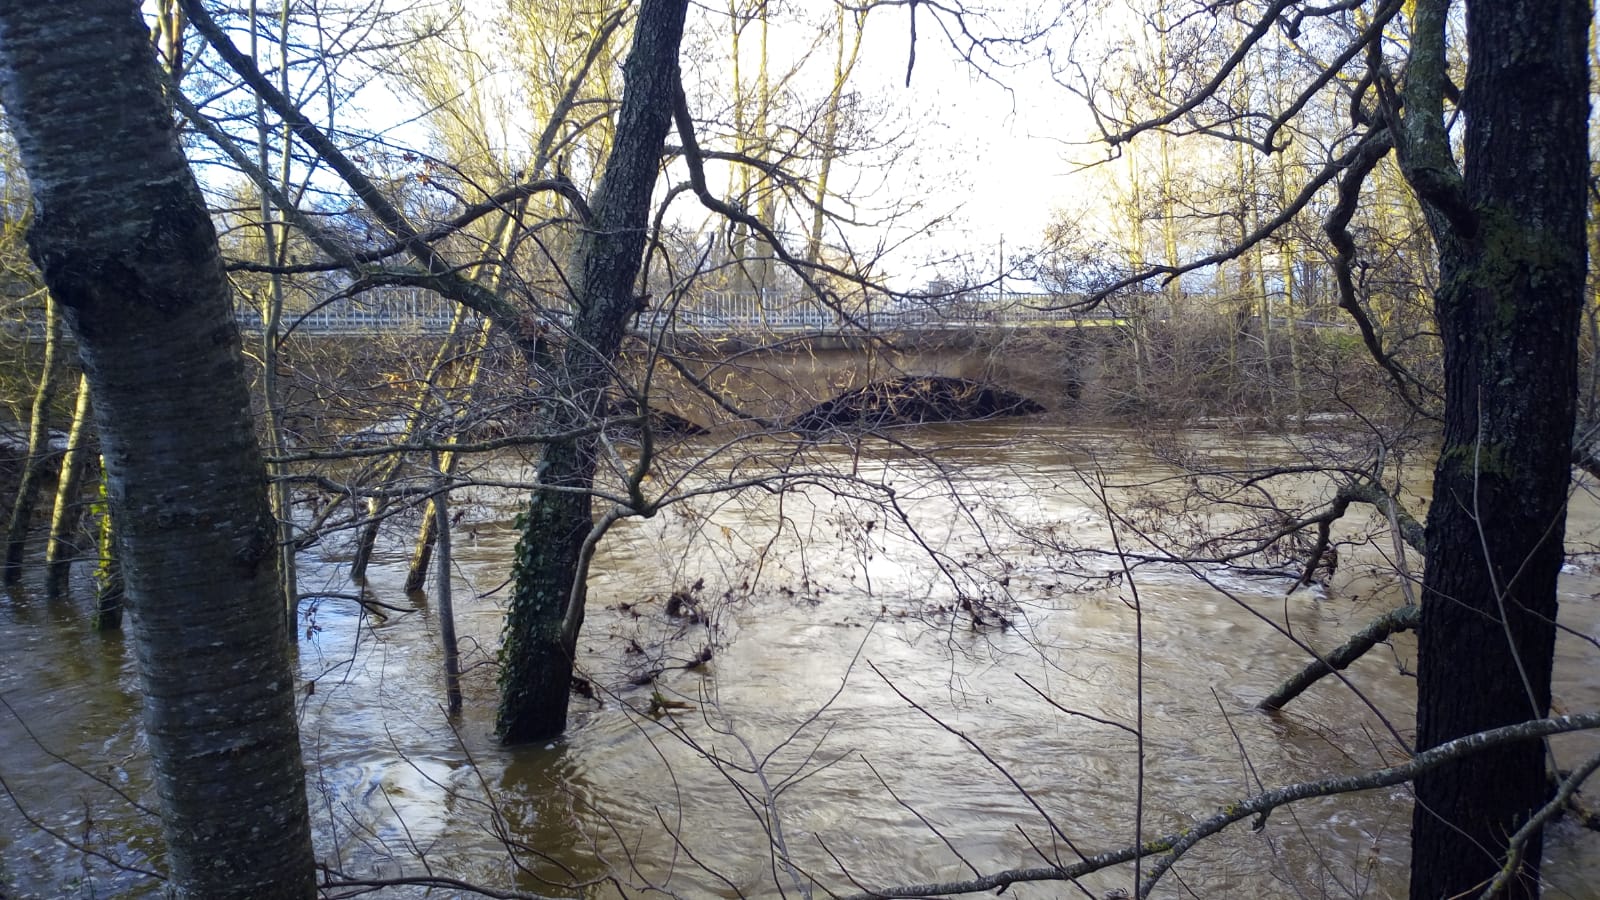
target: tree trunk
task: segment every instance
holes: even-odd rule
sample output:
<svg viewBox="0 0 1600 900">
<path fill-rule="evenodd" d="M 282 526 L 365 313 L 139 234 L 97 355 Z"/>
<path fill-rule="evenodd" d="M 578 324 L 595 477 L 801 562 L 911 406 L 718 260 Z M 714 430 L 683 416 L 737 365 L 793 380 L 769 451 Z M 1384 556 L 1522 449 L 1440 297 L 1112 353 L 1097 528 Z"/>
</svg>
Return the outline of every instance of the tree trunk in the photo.
<svg viewBox="0 0 1600 900">
<path fill-rule="evenodd" d="M 466 364 L 467 370 L 458 380 L 456 387 L 463 390 L 452 402 L 455 412 L 445 414 L 438 423 L 437 434 L 452 446 L 456 443 L 463 414 L 470 406 L 482 369 L 483 356 L 487 351 L 493 327 L 492 320 L 482 319 L 467 349 L 470 359 Z M 404 586 L 407 593 L 423 589 L 437 538 L 439 518 L 436 514 L 436 501 L 430 500 L 425 503 Z M 461 456 L 452 449 L 444 451 L 439 461 L 443 476 L 453 476 L 459 464 Z M 508 221 L 503 233 L 509 238 L 511 231 Z M 493 287 L 498 289 L 498 275 Z"/>
<path fill-rule="evenodd" d="M 3 579 L 5 584 L 12 585 L 20 582 L 27 534 L 30 529 L 41 485 L 52 454 L 49 438 L 50 409 L 60 380 L 62 328 L 59 304 L 50 296 L 47 301 L 45 357 L 31 412 L 28 451 L 7 529 Z"/>
<path fill-rule="evenodd" d="M 77 543 L 82 530 L 79 526 L 81 522 L 79 488 L 90 455 L 84 445 L 88 437 L 87 421 L 90 414 L 90 396 L 86 377 L 80 375 L 73 418 L 66 451 L 62 459 L 46 552 L 46 596 L 50 601 L 64 599 L 69 595 L 71 564 L 79 554 Z"/>
<path fill-rule="evenodd" d="M 1296 308 L 1296 260 L 1298 247 L 1286 236 L 1279 244 L 1279 266 L 1287 328 L 1285 338 L 1287 343 L 1293 411 L 1296 424 L 1305 424 L 1306 406 L 1300 354 L 1299 313 Z M 1283 152 L 1275 155 L 1278 204 L 1281 208 L 1291 200 L 1287 160 Z"/>
<path fill-rule="evenodd" d="M 215 232 L 181 150 L 138 6 L 129 0 L 83 0 L 68 14 L 49 4 L 0 0 L 0 89 L 34 193 L 36 220 L 29 237 L 30 251 L 73 330 L 90 386 L 117 528 L 172 887 L 181 897 L 311 898 L 316 889 L 286 630 L 277 579 L 276 530 L 268 502 L 264 463 L 252 427 L 240 343 Z"/>
<path fill-rule="evenodd" d="M 95 592 L 95 613 L 91 624 L 95 631 L 115 631 L 121 628 L 125 593 L 120 561 L 117 554 L 114 524 L 107 503 L 107 478 L 103 458 L 94 506 L 96 517 L 96 544 L 98 552 L 94 574 Z"/>
<path fill-rule="evenodd" d="M 424 510 L 414 544 L 404 588 L 408 593 L 422 590 L 440 532 L 439 527 L 442 520 L 436 513 L 439 500 L 429 500 L 424 505 Z M 492 321 L 485 319 L 480 323 L 477 337 L 471 347 L 472 360 L 464 377 L 466 393 L 457 398 L 457 410 L 464 410 L 472 401 L 472 390 L 476 387 L 482 368 L 482 356 L 486 352 L 492 328 Z M 439 433 L 452 448 L 456 443 L 461 416 L 458 412 L 439 422 Z M 436 463 L 442 476 L 453 476 L 460 462 L 460 456 L 454 449 L 444 450 Z"/>
<path fill-rule="evenodd" d="M 1468 0 L 1468 72 L 1462 105 L 1465 114 L 1464 163 L 1456 205 L 1435 186 L 1439 146 L 1412 145 L 1403 163 L 1429 214 L 1440 250 L 1440 287 L 1435 298 L 1447 382 L 1444 441 L 1435 470 L 1419 641 L 1418 750 L 1433 747 L 1458 736 L 1545 715 L 1549 707 L 1557 606 L 1556 583 L 1561 566 L 1577 371 L 1576 337 L 1584 291 L 1588 84 L 1586 40 L 1590 11 L 1584 0 Z M 1509 836 L 1551 797 L 1544 744 L 1532 740 L 1467 757 L 1422 775 L 1416 782 L 1411 896 L 1419 900 L 1476 894 L 1501 867 Z M 1537 897 L 1542 839 L 1534 837 L 1508 890 L 1511 897 Z M 1447 3 L 1430 1 L 1419 8 L 1416 47 L 1443 36 Z M 1407 115 L 1429 117 L 1428 98 L 1408 96 Z M 1414 52 L 1413 77 L 1427 77 Z"/>
<path fill-rule="evenodd" d="M 865 23 L 869 10 L 863 9 L 853 13 L 854 34 L 847 59 L 846 50 L 846 11 L 844 5 L 836 7 L 835 24 L 837 31 L 836 52 L 832 85 L 827 102 L 822 113 L 822 133 L 819 145 L 820 161 L 813 196 L 813 203 L 807 239 L 806 262 L 816 264 L 821 260 L 829 182 L 833 161 L 840 155 L 837 145 L 840 129 L 841 107 L 843 92 L 857 62 L 864 32 Z"/>
<path fill-rule="evenodd" d="M 458 304 L 447 334 L 434 355 L 420 388 L 408 411 L 406 422 L 399 443 L 411 443 L 417 439 L 432 401 L 433 387 L 451 364 L 470 313 L 466 306 Z M 350 574 L 354 581 L 365 581 L 368 564 L 389 505 L 387 499 L 367 498 L 367 520 L 358 533 Z M 405 456 L 397 453 L 379 466 L 371 483 L 386 488 L 400 472 L 405 464 Z"/>
<path fill-rule="evenodd" d="M 651 198 L 672 117 L 678 81 L 678 55 L 688 0 L 644 0 L 639 10 L 633 46 L 624 69 L 626 84 L 612 148 L 592 205 L 594 224 L 584 231 L 570 263 L 575 319 L 559 367 L 550 375 L 550 398 L 542 405 L 541 430 L 557 434 L 600 413 L 628 319 L 636 309 L 635 288 L 648 229 Z M 583 617 L 585 569 L 582 548 L 592 527 L 590 495 L 596 464 L 596 440 L 593 436 L 547 444 L 537 470 L 538 486 L 521 521 L 522 531 L 514 561 L 515 587 L 508 612 L 500 678 L 501 698 L 496 730 L 506 743 L 545 739 L 564 731 L 577 636 Z"/>
<path fill-rule="evenodd" d="M 434 469 L 439 478 L 440 492 L 431 509 L 436 522 L 438 561 L 436 584 L 436 597 L 444 662 L 448 714 L 454 716 L 460 713 L 462 706 L 459 655 L 453 608 L 451 540 L 449 514 L 449 476 L 437 452 L 434 453 Z"/>
</svg>

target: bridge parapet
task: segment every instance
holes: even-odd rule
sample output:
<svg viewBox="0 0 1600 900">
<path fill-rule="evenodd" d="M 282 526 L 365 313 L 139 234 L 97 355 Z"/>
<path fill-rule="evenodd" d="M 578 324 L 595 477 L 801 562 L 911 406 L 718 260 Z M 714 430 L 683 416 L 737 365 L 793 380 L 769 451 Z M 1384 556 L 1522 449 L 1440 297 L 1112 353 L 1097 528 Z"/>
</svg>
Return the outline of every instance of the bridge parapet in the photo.
<svg viewBox="0 0 1600 900">
<path fill-rule="evenodd" d="M 1080 295 L 992 292 L 896 301 L 886 306 L 831 309 L 811 297 L 793 293 L 708 291 L 671 310 L 647 309 L 634 321 L 635 333 L 656 334 L 667 328 L 709 336 L 773 333 L 786 335 L 958 330 L 1114 323 L 1122 321 L 1115 312 L 1102 308 L 1084 311 L 1071 308 L 1083 299 Z M 384 334 L 431 335 L 447 333 L 455 314 L 452 304 L 418 289 L 393 289 L 373 292 L 305 312 L 285 312 L 281 327 L 303 334 L 341 336 Z M 257 335 L 264 329 L 260 312 L 251 305 L 239 304 L 235 311 L 242 330 Z"/>
<path fill-rule="evenodd" d="M 284 311 L 279 329 L 326 336 L 395 335 L 441 335 L 447 333 L 454 318 L 455 306 L 451 303 L 421 289 L 392 289 L 365 293 L 361 298 L 320 306 L 304 312 Z M 236 303 L 235 314 L 241 329 L 250 334 L 260 334 L 265 327 L 260 310 L 246 303 Z"/>
<path fill-rule="evenodd" d="M 1072 308 L 1083 301 L 1082 295 L 1007 292 L 974 293 L 919 300 L 900 300 L 882 307 L 828 308 L 809 296 L 763 292 L 709 292 L 671 311 L 650 310 L 638 317 L 637 331 L 654 334 L 671 327 L 704 333 L 747 333 L 824 334 L 854 331 L 885 333 L 910 330 L 927 331 L 1117 323 L 1124 320 L 1115 312 L 1100 306 L 1089 311 Z"/>
</svg>

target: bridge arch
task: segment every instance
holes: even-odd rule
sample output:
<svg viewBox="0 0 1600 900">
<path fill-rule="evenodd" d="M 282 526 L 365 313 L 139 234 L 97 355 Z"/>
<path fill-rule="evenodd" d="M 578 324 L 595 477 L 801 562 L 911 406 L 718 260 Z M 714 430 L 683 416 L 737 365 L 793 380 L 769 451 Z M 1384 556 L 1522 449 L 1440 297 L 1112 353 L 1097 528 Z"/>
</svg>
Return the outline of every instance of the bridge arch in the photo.
<svg viewBox="0 0 1600 900">
<path fill-rule="evenodd" d="M 921 415 L 923 421 L 948 421 L 956 414 L 935 403 L 914 413 L 888 403 L 889 398 L 958 394 L 982 409 L 1006 409 L 998 394 L 971 395 L 973 385 L 1007 393 L 1051 413 L 1074 407 L 1098 377 L 1103 348 L 1121 337 L 1121 329 L 1067 327 L 900 333 L 886 336 L 846 335 L 805 336 L 767 342 L 681 338 L 660 345 L 670 362 L 658 358 L 652 377 L 652 402 L 708 428 L 727 420 L 732 407 L 771 423 L 817 423 L 822 415 L 843 416 L 849 403 L 859 403 L 861 417 Z M 929 379 L 918 388 L 917 379 Z"/>
<path fill-rule="evenodd" d="M 1038 414 L 1047 411 L 1040 403 L 996 385 L 946 375 L 913 375 L 880 380 L 847 391 L 795 415 L 788 423 L 789 429 L 805 434 L 839 430 L 853 431 L 892 426 L 980 420 Z"/>
</svg>

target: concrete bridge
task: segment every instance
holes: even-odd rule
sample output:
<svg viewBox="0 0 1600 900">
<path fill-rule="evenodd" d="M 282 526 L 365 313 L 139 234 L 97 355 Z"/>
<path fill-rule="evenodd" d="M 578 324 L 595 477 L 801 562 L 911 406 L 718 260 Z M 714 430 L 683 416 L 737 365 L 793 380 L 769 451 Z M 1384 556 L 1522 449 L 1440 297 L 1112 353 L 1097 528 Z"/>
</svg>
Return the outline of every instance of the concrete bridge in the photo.
<svg viewBox="0 0 1600 900">
<path fill-rule="evenodd" d="M 1073 402 L 1095 377 L 1102 347 L 1118 339 L 1127 320 L 1105 309 L 1080 314 L 1070 310 L 1076 296 L 1020 293 L 979 293 L 831 309 L 812 299 L 774 293 L 705 292 L 670 310 L 648 309 L 632 324 L 634 338 L 624 358 L 624 379 L 642 386 L 645 360 L 655 358 L 649 389 L 652 406 L 702 426 L 729 420 L 729 408 L 772 421 L 789 421 L 828 401 L 875 385 L 889 391 L 918 389 L 913 381 L 931 376 L 993 386 L 1054 411 Z M 301 315 L 286 315 L 283 327 L 303 337 L 436 336 L 448 333 L 455 307 L 422 291 L 389 290 Z M 252 309 L 239 312 L 242 330 L 259 335 L 262 321 Z"/>
<path fill-rule="evenodd" d="M 731 409 L 774 422 L 792 422 L 824 403 L 878 386 L 885 392 L 917 390 L 917 379 L 953 379 L 998 388 L 1054 411 L 1074 404 L 1103 382 L 1101 371 L 1105 349 L 1127 339 L 1129 319 L 1106 305 L 1086 312 L 1073 307 L 1082 297 L 1062 294 L 976 292 L 938 297 L 875 299 L 830 309 L 809 297 L 773 292 L 706 292 L 688 297 L 672 309 L 647 309 L 635 319 L 622 377 L 638 386 L 645 382 L 645 361 L 654 359 L 649 380 L 652 405 L 703 426 L 728 421 Z M 449 331 L 456 307 L 423 290 L 387 289 L 304 313 L 286 315 L 283 328 L 302 338 L 437 337 Z M 260 335 L 261 319 L 254 310 L 242 307 L 237 314 L 244 332 Z M 1159 302 L 1149 302 L 1142 311 L 1147 318 L 1162 318 Z M 379 353 L 415 353 L 403 342 Z M 1328 327 L 1333 323 L 1297 319 L 1297 325 Z"/>
<path fill-rule="evenodd" d="M 917 392 L 916 382 L 927 378 L 956 379 L 997 388 L 1053 411 L 1073 405 L 1098 378 L 1104 348 L 1125 338 L 1123 329 L 1066 323 L 1037 327 L 915 328 L 874 334 L 796 335 L 775 339 L 735 334 L 668 334 L 651 343 L 637 342 L 625 354 L 623 376 L 637 386 L 642 380 L 645 359 L 655 358 L 649 391 L 652 405 L 702 426 L 728 419 L 730 406 L 746 414 L 780 422 L 794 420 L 827 401 L 871 388 Z"/>
</svg>

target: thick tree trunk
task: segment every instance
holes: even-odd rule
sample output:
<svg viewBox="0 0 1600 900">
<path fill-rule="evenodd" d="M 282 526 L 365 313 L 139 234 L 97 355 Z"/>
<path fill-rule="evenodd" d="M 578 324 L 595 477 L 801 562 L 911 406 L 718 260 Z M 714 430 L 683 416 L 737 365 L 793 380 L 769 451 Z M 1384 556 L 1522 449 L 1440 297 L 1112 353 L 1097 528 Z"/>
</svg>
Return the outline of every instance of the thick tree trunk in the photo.
<svg viewBox="0 0 1600 900">
<path fill-rule="evenodd" d="M 1557 606 L 1556 583 L 1562 561 L 1577 370 L 1576 338 L 1584 290 L 1588 85 L 1586 38 L 1590 13 L 1586 0 L 1469 0 L 1467 6 L 1469 70 L 1463 100 L 1465 131 L 1462 209 L 1452 209 L 1424 186 L 1440 249 L 1441 286 L 1435 300 L 1447 378 L 1445 436 L 1435 473 L 1419 639 L 1418 750 L 1433 747 L 1458 736 L 1545 715 L 1549 707 Z M 1550 796 L 1544 745 L 1532 740 L 1467 757 L 1422 775 L 1416 782 L 1411 896 L 1420 900 L 1477 893 L 1501 867 L 1508 839 Z M 1533 839 L 1508 892 L 1513 897 L 1537 897 L 1541 839 Z"/>
<path fill-rule="evenodd" d="M 50 411 L 59 382 L 62 365 L 62 324 L 58 302 L 52 297 L 47 300 L 45 357 L 31 412 L 28 451 L 7 528 L 3 580 L 6 585 L 17 584 L 21 579 L 27 534 L 30 529 L 41 485 L 53 456 L 49 439 Z"/>
<path fill-rule="evenodd" d="M 252 430 L 240 343 L 213 226 L 181 150 L 152 56 L 147 28 L 132 0 L 83 0 L 66 15 L 59 7 L 20 0 L 0 0 L 0 90 L 34 191 L 36 219 L 28 240 L 32 254 L 75 334 L 91 390 L 117 529 L 173 888 L 183 897 L 313 897 L 316 891 L 287 636 L 277 580 L 276 531 L 268 502 L 264 463 Z"/>
<path fill-rule="evenodd" d="M 635 288 L 648 229 L 651 198 L 672 116 L 678 81 L 678 56 L 688 0 L 644 0 L 639 10 L 633 46 L 624 69 L 626 85 L 611 153 L 592 205 L 594 221 L 581 238 L 570 265 L 575 321 L 543 407 L 542 430 L 557 432 L 599 414 L 628 319 L 636 311 Z M 592 527 L 590 495 L 597 460 L 594 437 L 547 444 L 537 471 L 539 485 L 522 520 L 522 533 L 514 560 L 515 582 L 502 648 L 501 695 L 497 731 L 507 743 L 543 739 L 565 730 L 574 651 L 583 616 L 583 544 Z"/>
<path fill-rule="evenodd" d="M 507 618 L 501 655 L 500 696 L 497 730 L 504 742 L 515 743 L 550 738 L 565 730 L 577 634 L 583 619 L 582 546 L 592 526 L 589 490 L 594 472 L 593 447 L 564 443 L 547 446 L 537 474 L 541 487 L 531 499 L 529 509 L 519 520 L 522 532 L 513 561 L 514 591 Z M 576 622 L 567 623 L 569 609 L 575 609 Z"/>
</svg>

